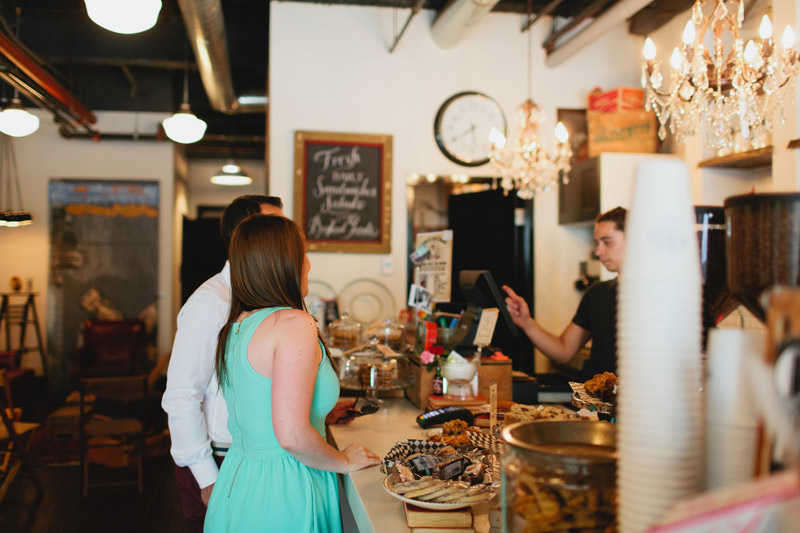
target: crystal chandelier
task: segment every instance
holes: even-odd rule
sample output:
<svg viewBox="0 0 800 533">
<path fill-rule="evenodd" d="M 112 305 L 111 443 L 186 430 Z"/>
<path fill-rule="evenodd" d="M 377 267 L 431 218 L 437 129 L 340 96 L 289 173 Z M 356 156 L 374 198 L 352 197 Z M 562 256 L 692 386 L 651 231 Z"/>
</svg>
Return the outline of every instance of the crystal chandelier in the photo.
<svg viewBox="0 0 800 533">
<path fill-rule="evenodd" d="M 508 146 L 505 136 L 494 127 L 490 133 L 490 161 L 500 179 L 500 184 L 506 194 L 511 190 L 516 189 L 518 197 L 525 200 L 532 199 L 537 193 L 550 190 L 556 185 L 560 175 L 564 183 L 568 182 L 567 175 L 571 167 L 572 150 L 568 132 L 562 122 L 558 123 L 555 129 L 556 141 L 555 156 L 551 157 L 543 145 L 539 136 L 542 119 L 538 108 L 531 98 L 531 32 L 528 28 L 528 98 L 520 107 L 516 116 L 517 136 L 512 146 Z M 531 1 L 528 0 L 528 19 L 530 19 Z"/>
<path fill-rule="evenodd" d="M 646 91 L 645 108 L 654 110 L 660 122 L 659 137 L 663 140 L 668 129 L 681 143 L 701 129 L 705 147 L 722 152 L 734 150 L 737 133 L 744 139 L 749 139 L 753 148 L 766 147 L 773 129 L 772 115 L 776 109 L 780 111 L 780 121 L 784 121 L 784 107 L 793 102 L 794 82 L 799 70 L 794 43 L 795 37 L 791 26 L 787 26 L 782 35 L 780 48 L 772 41 L 772 22 L 765 14 L 759 28 L 759 39 L 743 42 L 739 35 L 744 17 L 743 0 L 714 0 L 714 8 L 708 16 L 703 13 L 704 0 L 697 0 L 692 8 L 692 15 L 683 32 L 683 48 L 674 47 L 671 58 L 670 88 L 666 89 L 656 56 L 655 45 L 649 37 L 645 40 L 641 82 Z M 705 47 L 705 33 L 710 30 L 715 40 L 713 48 Z M 727 52 L 725 42 L 730 41 Z"/>
</svg>

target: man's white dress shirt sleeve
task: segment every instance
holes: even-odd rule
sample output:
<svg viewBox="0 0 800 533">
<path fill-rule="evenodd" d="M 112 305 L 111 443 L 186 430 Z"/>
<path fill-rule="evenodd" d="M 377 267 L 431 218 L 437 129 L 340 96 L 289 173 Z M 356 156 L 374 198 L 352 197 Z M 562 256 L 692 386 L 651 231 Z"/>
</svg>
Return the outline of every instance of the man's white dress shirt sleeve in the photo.
<svg viewBox="0 0 800 533">
<path fill-rule="evenodd" d="M 212 455 L 211 438 L 216 437 L 215 432 L 227 434 L 227 443 L 231 440 L 226 427 L 227 411 L 222 394 L 216 383 L 215 362 L 215 353 L 219 331 L 227 320 L 230 296 L 222 291 L 204 290 L 202 286 L 187 302 L 180 311 L 177 322 L 177 330 L 169 363 L 167 387 L 162 399 L 162 406 L 167 413 L 172 442 L 171 453 L 176 465 L 189 467 L 201 488 L 215 483 L 218 475 L 218 467 Z M 225 416 L 219 413 L 220 406 Z"/>
</svg>

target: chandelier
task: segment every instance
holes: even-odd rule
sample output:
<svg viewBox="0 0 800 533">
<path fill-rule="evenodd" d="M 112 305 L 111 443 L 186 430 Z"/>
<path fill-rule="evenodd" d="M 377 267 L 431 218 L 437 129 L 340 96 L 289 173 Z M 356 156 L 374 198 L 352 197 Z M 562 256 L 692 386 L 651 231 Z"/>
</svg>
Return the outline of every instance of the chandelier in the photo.
<svg viewBox="0 0 800 533">
<path fill-rule="evenodd" d="M 708 16 L 703 13 L 704 0 L 697 0 L 692 8 L 692 16 L 684 28 L 682 49 L 674 47 L 670 61 L 669 90 L 664 85 L 664 77 L 655 58 L 657 49 L 649 36 L 645 42 L 643 53 L 646 61 L 642 66 L 642 85 L 645 89 L 645 109 L 653 109 L 660 122 L 659 137 L 663 140 L 668 129 L 681 143 L 701 129 L 705 147 L 722 152 L 734 150 L 736 136 L 749 140 L 753 148 L 765 147 L 773 130 L 773 112 L 780 110 L 780 121 L 784 122 L 784 107 L 793 102 L 794 84 L 798 71 L 797 52 L 793 49 L 795 37 L 791 26 L 787 26 L 782 35 L 780 48 L 772 40 L 772 22 L 765 14 L 759 28 L 759 39 L 749 41 L 745 44 L 738 34 L 744 19 L 743 0 L 714 0 L 714 8 Z M 710 30 L 714 39 L 713 49 L 705 47 L 705 33 Z"/>
<path fill-rule="evenodd" d="M 490 135 L 490 161 L 500 179 L 500 184 L 506 195 L 511 190 L 516 189 L 518 197 L 526 200 L 531 199 L 538 193 L 550 190 L 556 185 L 560 175 L 565 185 L 568 181 L 567 175 L 571 167 L 572 150 L 568 132 L 562 122 L 558 123 L 555 129 L 556 141 L 555 154 L 552 158 L 541 142 L 539 135 L 542 118 L 538 108 L 531 98 L 531 30 L 527 29 L 528 41 L 527 45 L 528 59 L 528 97 L 520 107 L 516 116 L 517 136 L 512 146 L 508 146 L 507 139 L 497 128 L 492 128 Z M 530 19 L 531 1 L 528 0 L 528 20 Z"/>
</svg>

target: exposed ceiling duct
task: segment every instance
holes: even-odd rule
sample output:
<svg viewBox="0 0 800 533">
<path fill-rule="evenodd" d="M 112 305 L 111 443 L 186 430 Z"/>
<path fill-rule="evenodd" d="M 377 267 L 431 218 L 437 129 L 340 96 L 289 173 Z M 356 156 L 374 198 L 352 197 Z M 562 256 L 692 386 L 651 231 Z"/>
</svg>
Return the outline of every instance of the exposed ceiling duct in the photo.
<svg viewBox="0 0 800 533">
<path fill-rule="evenodd" d="M 583 28 L 571 38 L 564 43 L 553 42 L 553 47 L 548 49 L 545 65 L 550 68 L 556 67 L 580 50 L 614 27 L 624 22 L 649 4 L 653 0 L 620 0 Z"/>
<path fill-rule="evenodd" d="M 450 0 L 438 14 L 433 23 L 431 29 L 432 38 L 439 47 L 446 49 L 454 47 L 472 27 L 479 22 L 500 0 Z"/>
<path fill-rule="evenodd" d="M 187 33 L 194 52 L 198 68 L 209 103 L 217 111 L 228 114 L 241 113 L 264 113 L 266 109 L 266 94 L 255 96 L 250 95 L 235 97 L 228 52 L 226 29 L 220 0 L 178 0 Z"/>
</svg>

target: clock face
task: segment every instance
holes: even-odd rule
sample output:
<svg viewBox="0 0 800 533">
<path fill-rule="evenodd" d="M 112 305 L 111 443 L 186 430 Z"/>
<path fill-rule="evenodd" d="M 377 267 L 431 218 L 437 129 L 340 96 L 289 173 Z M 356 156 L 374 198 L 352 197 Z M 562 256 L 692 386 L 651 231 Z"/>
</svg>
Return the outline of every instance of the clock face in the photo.
<svg viewBox="0 0 800 533">
<path fill-rule="evenodd" d="M 488 136 L 493 128 L 497 128 L 505 137 L 506 133 L 506 122 L 504 114 L 498 103 L 484 94 L 470 91 L 455 94 L 442 104 L 435 118 L 434 131 L 437 144 L 445 156 L 455 163 L 466 166 L 477 166 L 488 163 L 491 143 Z"/>
</svg>

